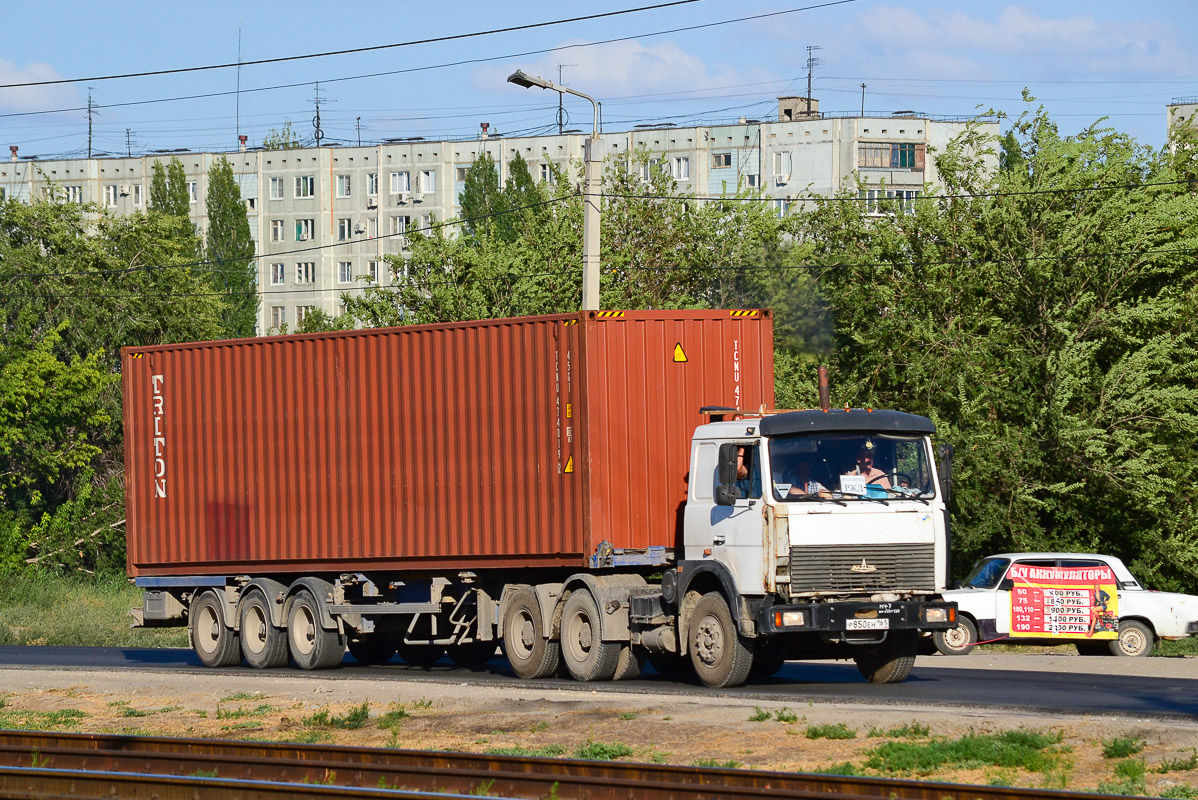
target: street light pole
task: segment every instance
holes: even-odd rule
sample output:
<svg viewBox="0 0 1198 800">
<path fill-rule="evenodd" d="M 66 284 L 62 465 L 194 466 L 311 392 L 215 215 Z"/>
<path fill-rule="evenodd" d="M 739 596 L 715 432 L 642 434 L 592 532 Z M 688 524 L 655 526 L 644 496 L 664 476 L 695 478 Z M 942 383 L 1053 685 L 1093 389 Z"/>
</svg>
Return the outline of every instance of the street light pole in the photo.
<svg viewBox="0 0 1198 800">
<path fill-rule="evenodd" d="M 595 99 L 583 93 L 554 84 L 550 81 L 517 70 L 506 81 L 525 88 L 534 87 L 572 94 L 590 101 L 595 109 L 592 135 L 586 140 L 584 151 L 584 199 L 582 310 L 599 310 L 600 270 L 600 247 L 602 163 L 603 159 L 602 145 L 599 139 L 599 106 Z"/>
</svg>

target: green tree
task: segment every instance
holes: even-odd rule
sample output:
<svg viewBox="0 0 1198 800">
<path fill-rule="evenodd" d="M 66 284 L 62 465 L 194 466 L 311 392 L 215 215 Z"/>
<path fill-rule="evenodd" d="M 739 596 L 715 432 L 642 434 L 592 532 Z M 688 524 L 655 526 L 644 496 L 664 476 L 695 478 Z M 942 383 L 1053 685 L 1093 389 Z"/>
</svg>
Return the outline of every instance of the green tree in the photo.
<svg viewBox="0 0 1198 800">
<path fill-rule="evenodd" d="M 206 266 L 215 289 L 222 294 L 225 304 L 220 318 L 226 338 L 254 336 L 259 305 L 254 241 L 251 235 L 247 214 L 231 165 L 226 158 L 222 157 L 209 168 L 206 207 L 208 222 L 205 253 Z"/>
<path fill-rule="evenodd" d="M 465 234 L 472 237 L 491 233 L 507 211 L 506 197 L 500 189 L 498 172 L 494 160 L 489 154 L 484 152 L 472 163 L 465 177 L 463 190 L 459 197 L 462 223 Z"/>
<path fill-rule="evenodd" d="M 161 161 L 154 161 L 151 168 L 149 207 L 151 211 L 189 219 L 190 211 L 190 194 L 183 165 L 177 157 L 172 157 L 165 168 Z"/>
<path fill-rule="evenodd" d="M 809 259 L 834 319 L 833 402 L 905 408 L 933 416 L 943 437 L 957 445 L 955 527 L 958 571 L 988 551 L 1050 549 L 1103 550 L 1124 557 L 1142 577 L 1162 587 L 1191 585 L 1198 574 L 1198 520 L 1189 490 L 1198 478 L 1195 443 L 1198 439 L 1198 331 L 1193 310 L 1198 302 L 1198 267 L 1189 255 L 1198 244 L 1198 207 L 1186 185 L 1152 185 L 1177 180 L 1177 164 L 1116 132 L 1096 125 L 1067 137 L 1042 112 L 1026 113 L 1014 127 L 1017 149 L 1007 143 L 1008 164 L 1022 160 L 1026 168 L 997 170 L 994 143 L 972 128 L 935 158 L 949 198 L 881 205 L 881 215 L 864 208 L 852 191 L 795 219 L 794 235 L 810 247 Z"/>
<path fill-rule="evenodd" d="M 292 123 L 290 119 L 286 119 L 281 129 L 271 128 L 263 141 L 262 147 L 266 150 L 297 149 L 302 146 L 292 129 Z"/>
</svg>

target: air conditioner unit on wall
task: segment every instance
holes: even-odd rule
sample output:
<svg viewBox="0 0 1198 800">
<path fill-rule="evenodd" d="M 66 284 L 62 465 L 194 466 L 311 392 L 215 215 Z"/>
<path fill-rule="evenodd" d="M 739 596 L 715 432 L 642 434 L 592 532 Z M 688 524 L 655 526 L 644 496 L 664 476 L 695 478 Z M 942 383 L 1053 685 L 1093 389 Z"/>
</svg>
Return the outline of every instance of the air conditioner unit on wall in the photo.
<svg viewBox="0 0 1198 800">
<path fill-rule="evenodd" d="M 377 209 L 377 200 L 373 198 L 369 198 L 367 201 L 367 209 Z"/>
<path fill-rule="evenodd" d="M 412 198 L 415 203 L 423 202 L 424 197 L 423 196 L 423 192 L 418 191 L 414 193 Z"/>
<path fill-rule="evenodd" d="M 410 199 L 410 192 L 404 191 L 399 193 L 397 200 L 397 204 L 402 205 L 407 203 Z"/>
<path fill-rule="evenodd" d="M 297 238 L 298 241 L 306 241 L 310 238 L 309 234 L 303 233 L 301 233 Z"/>
<path fill-rule="evenodd" d="M 128 185 L 120 185 L 118 191 L 121 196 L 127 196 L 131 194 L 131 187 Z"/>
</svg>

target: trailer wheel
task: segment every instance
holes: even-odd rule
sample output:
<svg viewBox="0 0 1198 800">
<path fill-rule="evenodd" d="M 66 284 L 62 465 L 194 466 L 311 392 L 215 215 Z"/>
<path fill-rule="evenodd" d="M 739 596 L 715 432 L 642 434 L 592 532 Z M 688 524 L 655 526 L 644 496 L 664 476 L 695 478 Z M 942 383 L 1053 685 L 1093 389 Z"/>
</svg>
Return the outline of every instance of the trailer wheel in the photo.
<svg viewBox="0 0 1198 800">
<path fill-rule="evenodd" d="M 239 622 L 241 651 L 248 665 L 255 668 L 275 668 L 285 666 L 288 660 L 288 646 L 285 632 L 273 626 L 270 616 L 270 609 L 266 597 L 259 591 L 252 591 L 243 597 L 239 611 Z"/>
<path fill-rule="evenodd" d="M 237 633 L 225 625 L 221 600 L 212 592 L 205 592 L 191 605 L 190 612 L 189 634 L 193 648 L 203 665 L 210 667 L 234 666 L 240 663 L 241 654 Z"/>
<path fill-rule="evenodd" d="M 717 688 L 741 686 L 746 680 L 753 662 L 752 650 L 748 641 L 741 637 L 724 598 L 719 592 L 709 592 L 701 597 L 691 615 L 688 636 L 689 653 L 697 676 L 704 685 Z"/>
<path fill-rule="evenodd" d="M 386 663 L 396 652 L 397 647 L 394 639 L 376 633 L 357 636 L 348 641 L 348 650 L 355 660 L 362 665 L 374 665 Z"/>
<path fill-rule="evenodd" d="M 572 592 L 564 606 L 560 636 L 561 658 L 572 677 L 582 682 L 611 680 L 615 674 L 620 654 L 620 643 L 602 641 L 600 637 L 601 629 L 600 610 L 589 590 L 579 589 Z"/>
<path fill-rule="evenodd" d="M 560 644 L 547 638 L 542 624 L 539 606 L 535 593 L 529 586 L 513 590 L 504 616 L 503 627 L 503 649 L 516 675 L 525 679 L 543 678 L 551 675 L 557 670 L 560 660 Z"/>
<path fill-rule="evenodd" d="M 1117 639 L 1109 641 L 1110 652 L 1117 656 L 1143 657 L 1151 655 L 1155 647 L 1155 638 L 1152 630 L 1142 623 L 1134 620 L 1122 620 L 1119 624 Z"/>
<path fill-rule="evenodd" d="M 291 656 L 299 667 L 306 670 L 325 669 L 336 666 L 343 660 L 346 645 L 337 631 L 324 629 L 321 625 L 321 608 L 315 597 L 308 590 L 301 590 L 293 597 L 288 619 L 288 642 Z"/>
<path fill-rule="evenodd" d="M 631 680 L 639 677 L 647 661 L 647 653 L 643 648 L 624 642 L 620 649 L 615 672 L 612 678 L 613 681 Z"/>
<path fill-rule="evenodd" d="M 900 683 L 908 677 L 914 664 L 918 648 L 917 633 L 896 631 L 889 634 L 885 642 L 875 648 L 871 647 L 868 651 L 854 658 L 860 672 L 870 683 Z"/>
<path fill-rule="evenodd" d="M 487 641 L 475 640 L 467 643 L 450 644 L 446 649 L 449 657 L 454 664 L 463 667 L 473 667 L 480 666 L 488 662 L 496 653 L 498 643 L 493 640 Z"/>
</svg>

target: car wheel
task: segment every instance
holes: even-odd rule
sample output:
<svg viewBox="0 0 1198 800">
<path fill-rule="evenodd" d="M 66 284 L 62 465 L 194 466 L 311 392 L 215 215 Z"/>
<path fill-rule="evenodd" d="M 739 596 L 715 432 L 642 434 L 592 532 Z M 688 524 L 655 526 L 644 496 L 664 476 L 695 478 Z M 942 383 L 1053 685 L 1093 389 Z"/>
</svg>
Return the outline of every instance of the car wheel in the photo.
<svg viewBox="0 0 1198 800">
<path fill-rule="evenodd" d="M 1133 620 L 1121 620 L 1119 624 L 1118 638 L 1110 642 L 1110 649 L 1112 653 L 1119 656 L 1138 657 L 1150 656 L 1155 646 L 1155 638 L 1153 632 L 1143 623 Z"/>
<path fill-rule="evenodd" d="M 977 628 L 971 620 L 959 615 L 957 626 L 949 630 L 933 632 L 933 641 L 938 651 L 945 655 L 965 655 L 972 651 L 978 640 Z"/>
</svg>

